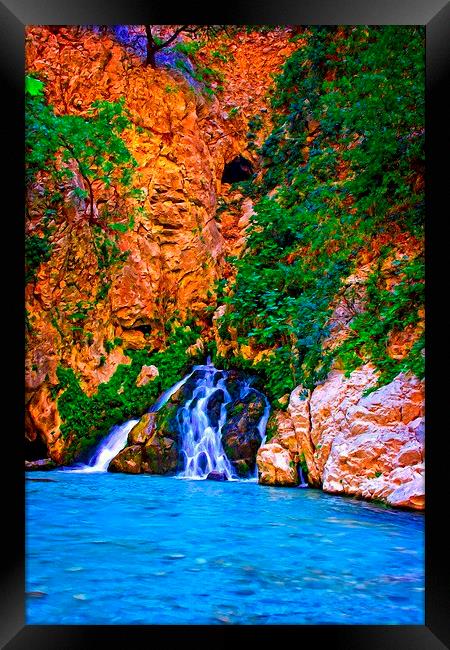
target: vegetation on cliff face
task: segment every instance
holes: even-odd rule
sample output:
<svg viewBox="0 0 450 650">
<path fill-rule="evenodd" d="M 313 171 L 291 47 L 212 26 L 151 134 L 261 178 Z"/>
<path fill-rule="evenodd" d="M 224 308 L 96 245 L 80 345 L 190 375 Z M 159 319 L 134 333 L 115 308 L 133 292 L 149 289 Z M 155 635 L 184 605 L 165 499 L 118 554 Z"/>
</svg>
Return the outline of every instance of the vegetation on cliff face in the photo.
<svg viewBox="0 0 450 650">
<path fill-rule="evenodd" d="M 83 391 L 80 380 L 72 368 L 60 366 L 57 371 L 59 385 L 54 388 L 54 394 L 58 401 L 58 408 L 62 420 L 61 433 L 68 445 L 67 462 L 75 459 L 85 451 L 90 449 L 107 434 L 111 427 L 134 417 L 139 417 L 150 408 L 160 394 L 182 378 L 193 359 L 186 354 L 186 349 L 195 342 L 199 333 L 199 328 L 181 327 L 174 327 L 168 338 L 168 347 L 164 351 L 156 352 L 147 349 L 125 351 L 131 360 L 130 364 L 120 364 L 109 381 L 100 384 L 96 393 L 90 397 Z M 160 373 L 156 378 L 141 387 L 135 384 L 143 365 L 155 365 Z"/>
<path fill-rule="evenodd" d="M 92 97 L 110 97 L 109 72 L 98 66 L 95 79 L 108 79 L 102 94 L 90 94 L 82 110 L 73 100 L 66 115 L 68 89 L 54 92 L 59 81 L 42 74 L 52 91 L 48 92 L 36 71 L 26 77 L 26 162 L 31 226 L 26 240 L 27 282 L 35 281 L 40 267 L 51 259 L 63 226 L 63 207 L 69 207 L 83 223 L 94 252 L 91 276 L 101 281 L 80 300 L 50 294 L 44 279 L 35 296 L 45 295 L 52 324 L 39 360 L 60 344 L 66 348 L 64 357 L 57 350 L 57 379 L 42 378 L 57 404 L 68 462 L 94 445 L 113 425 L 144 413 L 161 392 L 180 379 L 194 360 L 187 351 L 202 335 L 198 361 L 210 354 L 217 366 L 249 368 L 260 376 L 260 387 L 277 407 L 287 406 L 287 399 L 277 401 L 299 385 L 311 389 L 326 378 L 332 363 L 338 359 L 347 374 L 370 359 L 378 368 L 382 385 L 407 368 L 423 377 L 423 337 L 415 337 L 405 356 L 392 353 L 391 342 L 407 330 L 422 327 L 424 288 L 423 250 L 424 84 L 424 33 L 421 27 L 301 28 L 291 40 L 302 39 L 276 78 L 270 101 L 271 134 L 265 108 L 248 122 L 242 108 L 234 105 L 227 112 L 219 110 L 226 79 L 218 68 L 234 55 L 224 44 L 235 39 L 234 52 L 240 43 L 235 31 L 216 41 L 173 41 L 156 54 L 173 76 L 144 65 L 118 68 L 126 82 L 112 93 L 116 101 L 92 101 Z M 124 272 L 123 305 L 133 305 L 132 290 L 146 263 L 167 264 L 158 244 L 179 235 L 183 244 L 183 221 L 197 203 L 200 190 L 192 178 L 215 169 L 201 189 L 212 201 L 205 202 L 208 222 L 230 208 L 224 197 L 213 194 L 227 155 L 237 147 L 229 120 L 239 119 L 249 129 L 247 151 L 258 154 L 261 172 L 239 188 L 255 202 L 243 254 L 231 259 L 236 275 L 221 263 L 219 234 L 205 241 L 203 220 L 195 213 L 200 242 L 209 249 L 201 268 L 214 264 L 214 275 L 205 273 L 204 287 L 211 302 L 206 308 L 202 297 L 195 321 L 182 323 L 177 314 L 178 328 L 162 317 L 158 349 L 150 347 L 147 331 L 138 342 L 138 331 L 156 320 L 145 298 L 121 327 L 106 307 L 94 322 L 100 336 L 93 347 L 101 355 L 98 368 L 105 366 L 106 357 L 131 331 L 130 348 L 123 346 L 132 363 L 111 362 L 111 372 L 92 395 L 71 349 L 83 354 L 97 334 L 86 326 L 87 315 L 100 303 L 108 303 L 113 274 L 141 246 L 139 263 Z M 115 53 L 103 52 L 96 41 L 79 66 L 104 57 L 103 67 L 118 59 L 131 47 L 140 54 L 127 27 L 126 34 L 107 38 Z M 334 336 L 329 320 L 343 298 L 355 308 L 346 336 L 333 346 L 326 345 Z M 369 270 L 356 287 L 345 285 L 350 275 L 358 273 L 369 250 L 373 252 Z M 143 364 L 158 367 L 159 376 L 142 387 L 135 384 Z M 218 323 L 218 341 L 212 341 L 211 317 L 218 304 L 228 306 Z M 147 290 L 164 302 L 168 273 Z M 172 111 L 185 129 L 182 148 L 172 127 Z M 197 256 L 188 237 L 176 263 L 186 265 L 185 252 Z M 150 199 L 143 197 L 135 175 L 144 171 Z M 161 85 L 168 114 L 159 113 L 159 100 L 151 101 Z M 211 169 L 192 163 L 189 156 L 211 157 Z M 236 340 L 251 351 L 243 357 L 235 345 L 219 346 Z M 418 244 L 405 251 L 398 244 L 405 236 Z M 44 33 L 42 50 L 52 52 L 54 42 Z M 207 144 L 191 131 L 204 128 Z M 139 127 L 146 111 L 156 119 Z M 68 276 L 64 268 L 58 285 L 63 290 Z M 47 95 L 60 102 L 57 111 L 46 100 Z M 221 272 L 214 294 L 210 285 Z M 101 41 L 107 32 L 88 36 Z M 178 204 L 187 207 L 184 212 L 173 211 Z M 184 169 L 182 181 L 177 176 L 179 167 Z M 217 97 L 207 102 L 200 94 Z M 145 219 L 137 218 L 147 205 Z M 168 43 L 163 31 L 160 45 Z"/>
<path fill-rule="evenodd" d="M 347 372 L 371 359 L 381 372 L 380 384 L 388 382 L 400 371 L 409 369 L 423 377 L 423 338 L 416 342 L 403 360 L 389 356 L 388 345 L 390 336 L 418 323 L 423 303 L 423 256 L 398 256 L 391 263 L 397 278 L 392 288 L 380 263 L 394 253 L 396 236 L 404 231 L 419 242 L 423 235 L 424 202 L 423 187 L 424 149 L 424 30 L 420 27 L 359 27 L 309 28 L 303 36 L 308 42 L 290 56 L 276 82 L 271 101 L 273 130 L 260 149 L 263 171 L 259 181 L 240 184 L 256 201 L 243 257 L 233 260 L 238 273 L 223 301 L 229 305 L 219 331 L 226 337 L 228 328 L 236 329 L 239 343 L 250 343 L 254 350 L 272 349 L 271 361 L 255 365 L 265 378 L 266 389 L 273 400 L 302 384 L 310 389 L 327 376 L 332 360 L 339 357 Z M 379 262 L 366 281 L 364 309 L 352 320 L 350 337 L 331 351 L 324 348 L 334 303 L 344 281 L 354 270 L 363 252 L 371 249 L 383 235 L 387 243 L 380 249 Z M 222 362 L 242 366 L 250 363 L 235 355 Z"/>
<path fill-rule="evenodd" d="M 79 115 L 56 115 L 52 107 L 46 103 L 43 90 L 44 84 L 39 80 L 27 75 L 26 82 L 26 168 L 28 181 L 33 181 L 40 170 L 50 173 L 52 181 L 62 181 L 74 175 L 68 164 L 73 161 L 86 184 L 88 189 L 76 188 L 74 197 L 88 199 L 91 218 L 93 218 L 95 201 L 93 180 L 107 188 L 113 185 L 119 190 L 126 188 L 133 196 L 139 192 L 132 188 L 133 169 L 138 165 L 120 136 L 123 131 L 131 126 L 124 104 L 123 98 L 117 102 L 98 101 L 93 103 L 87 119 Z"/>
<path fill-rule="evenodd" d="M 142 191 L 133 186 L 134 171 L 137 164 L 121 137 L 124 130 L 132 126 L 122 98 L 117 102 L 97 101 L 92 104 L 87 117 L 67 114 L 57 115 L 46 100 L 44 92 L 45 84 L 37 78 L 27 74 L 25 81 L 26 117 L 25 145 L 26 149 L 26 179 L 29 186 L 41 182 L 40 209 L 45 211 L 41 223 L 41 234 L 30 234 L 26 239 L 26 282 L 33 280 L 40 264 L 50 259 L 52 247 L 49 236 L 54 230 L 59 207 L 64 203 L 64 191 L 71 182 L 70 202 L 81 205 L 86 201 L 86 214 L 93 230 L 93 239 L 100 271 L 126 258 L 117 247 L 117 232 L 126 232 L 133 224 L 134 217 L 132 210 L 123 223 L 124 202 L 127 197 L 141 198 Z M 106 192 L 114 197 L 107 208 L 97 209 L 98 198 Z M 76 182 L 76 173 L 82 178 L 82 184 Z"/>
</svg>

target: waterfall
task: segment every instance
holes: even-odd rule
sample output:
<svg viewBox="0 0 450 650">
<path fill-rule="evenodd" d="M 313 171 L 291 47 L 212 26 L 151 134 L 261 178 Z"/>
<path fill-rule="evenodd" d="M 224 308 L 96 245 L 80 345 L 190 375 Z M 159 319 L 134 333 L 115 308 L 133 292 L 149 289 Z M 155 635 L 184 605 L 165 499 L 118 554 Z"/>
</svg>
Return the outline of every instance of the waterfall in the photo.
<svg viewBox="0 0 450 650">
<path fill-rule="evenodd" d="M 212 472 L 216 472 L 230 481 L 238 477 L 222 446 L 222 431 L 227 419 L 227 405 L 234 401 L 226 385 L 228 373 L 215 368 L 208 356 L 206 364 L 195 366 L 191 372 L 159 396 L 148 412 L 154 413 L 160 410 L 168 401 L 192 376 L 196 371 L 200 371 L 191 396 L 178 410 L 177 414 L 180 436 L 180 451 L 183 468 L 179 474 L 179 478 L 205 479 Z M 103 441 L 98 445 L 87 464 L 79 464 L 67 470 L 81 473 L 106 472 L 112 459 L 126 446 L 129 432 L 140 420 L 132 419 L 122 424 L 113 427 Z M 262 445 L 265 439 L 265 432 L 270 410 L 269 402 L 263 394 L 251 387 L 251 380 L 243 381 L 239 380 L 239 398 L 243 399 L 250 391 L 264 399 L 265 407 L 257 426 Z M 253 479 L 257 478 L 256 466 Z"/>
<path fill-rule="evenodd" d="M 67 471 L 82 473 L 106 472 L 111 461 L 126 445 L 129 431 L 139 422 L 139 419 L 132 419 L 122 424 L 112 427 L 106 438 L 102 440 L 93 453 L 87 464 L 79 464 Z M 188 380 L 195 370 L 194 370 L 162 394 L 148 411 L 153 413 L 162 408 L 174 393 Z"/>
<path fill-rule="evenodd" d="M 299 463 L 298 469 L 300 476 L 300 483 L 298 487 L 302 488 L 306 488 L 308 487 L 308 483 L 305 480 L 302 468 L 300 464 Z"/>
<path fill-rule="evenodd" d="M 131 430 L 140 420 L 132 419 L 120 425 L 112 427 L 105 439 L 101 441 L 86 465 L 79 465 L 69 470 L 73 472 L 83 473 L 106 472 L 110 462 L 126 445 L 128 434 Z"/>
<path fill-rule="evenodd" d="M 230 403 L 232 399 L 226 387 L 225 382 L 226 373 L 219 371 L 210 364 L 202 367 L 205 372 L 198 380 L 191 399 L 177 413 L 182 443 L 181 453 L 183 458 L 184 468 L 179 477 L 200 479 L 207 477 L 210 472 L 219 472 L 231 480 L 234 476 L 233 468 L 223 449 L 221 439 L 221 432 L 227 416 L 226 405 Z M 217 398 L 223 397 L 219 417 L 215 426 L 208 415 L 208 404 L 215 393 Z"/>
<path fill-rule="evenodd" d="M 226 384 L 228 372 L 215 369 L 208 357 L 207 365 L 196 367 L 203 370 L 203 375 L 198 379 L 191 398 L 177 413 L 182 443 L 181 451 L 183 462 L 183 469 L 178 476 L 183 478 L 204 479 L 212 472 L 220 474 L 230 480 L 238 478 L 230 461 L 225 454 L 222 444 L 222 431 L 227 419 L 227 405 L 233 401 Z M 255 389 L 250 387 L 251 380 L 244 383 L 240 390 L 239 398 L 243 398 L 250 392 L 254 392 L 265 400 L 265 408 L 257 427 L 259 432 L 262 444 L 265 438 L 265 431 L 270 410 L 270 406 L 265 396 Z M 220 405 L 220 412 L 215 422 L 210 413 L 211 405 L 215 396 Z M 252 478 L 257 478 L 257 467 Z"/>
<path fill-rule="evenodd" d="M 203 366 L 196 366 L 193 371 L 171 387 L 162 394 L 153 405 L 148 412 L 154 413 L 160 410 L 167 402 L 177 390 L 182 387 L 191 376 L 196 369 Z"/>
</svg>

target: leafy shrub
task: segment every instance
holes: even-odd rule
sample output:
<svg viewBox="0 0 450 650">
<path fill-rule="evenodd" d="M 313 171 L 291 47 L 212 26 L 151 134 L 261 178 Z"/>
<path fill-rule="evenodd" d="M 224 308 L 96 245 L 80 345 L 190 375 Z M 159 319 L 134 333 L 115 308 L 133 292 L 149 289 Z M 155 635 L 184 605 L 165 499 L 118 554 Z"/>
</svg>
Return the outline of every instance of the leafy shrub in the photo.
<svg viewBox="0 0 450 650">
<path fill-rule="evenodd" d="M 273 352 L 270 362 L 256 366 L 267 380 L 266 391 L 274 400 L 301 384 L 310 389 L 325 379 L 335 354 L 342 356 L 347 370 L 371 358 L 381 373 L 381 382 L 389 381 L 393 374 L 406 367 L 421 375 L 424 355 L 418 341 L 402 365 L 387 355 L 386 344 L 389 333 L 418 321 L 418 311 L 423 301 L 423 264 L 417 259 L 398 269 L 405 277 L 392 293 L 381 288 L 368 278 L 366 310 L 352 324 L 355 335 L 335 353 L 324 352 L 323 343 L 329 333 L 327 326 L 342 280 L 353 271 L 359 252 L 370 246 L 373 238 L 396 227 L 420 239 L 423 235 L 424 199 L 421 184 L 413 181 L 423 172 L 424 150 L 424 33 L 422 27 L 396 26 L 376 27 L 360 26 L 339 28 L 311 27 L 304 35 L 308 44 L 293 53 L 285 64 L 272 93 L 273 129 L 259 150 L 264 174 L 260 183 L 240 183 L 240 190 L 256 200 L 245 251 L 239 259 L 232 260 L 238 273 L 221 302 L 229 305 L 218 330 L 225 337 L 229 328 L 236 329 L 239 341 Z M 255 118 L 251 127 L 252 140 L 263 123 Z M 231 364 L 248 365 L 237 356 L 226 360 Z"/>
<path fill-rule="evenodd" d="M 52 246 L 47 235 L 40 236 L 36 234 L 33 234 L 26 237 L 25 242 L 25 252 L 26 272 L 25 276 L 26 282 L 33 280 L 40 265 L 51 257 Z"/>
<path fill-rule="evenodd" d="M 55 390 L 59 390 L 58 407 L 62 421 L 61 432 L 64 439 L 72 441 L 68 450 L 66 462 L 72 461 L 84 450 L 89 449 L 108 433 L 111 427 L 133 417 L 140 417 L 156 400 L 160 393 L 176 383 L 187 371 L 191 362 L 186 353 L 186 349 L 198 338 L 199 332 L 198 328 L 187 328 L 179 327 L 172 330 L 166 350 L 157 352 L 146 350 L 125 350 L 126 355 L 131 358 L 131 363 L 119 365 L 110 380 L 99 385 L 96 393 L 89 398 L 82 389 L 80 379 L 71 368 L 59 366 L 57 370 L 59 385 Z M 143 386 L 136 386 L 136 380 L 143 365 L 156 365 L 160 374 L 152 381 Z"/>
</svg>

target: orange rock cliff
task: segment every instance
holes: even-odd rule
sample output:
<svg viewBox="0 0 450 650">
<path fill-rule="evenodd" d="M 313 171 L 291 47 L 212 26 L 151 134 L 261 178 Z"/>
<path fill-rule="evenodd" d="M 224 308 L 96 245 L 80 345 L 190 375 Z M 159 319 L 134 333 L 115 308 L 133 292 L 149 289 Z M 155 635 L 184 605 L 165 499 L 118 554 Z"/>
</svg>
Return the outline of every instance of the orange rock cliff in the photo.
<svg viewBox="0 0 450 650">
<path fill-rule="evenodd" d="M 248 142 L 249 121 L 257 114 L 262 116 L 262 136 L 271 132 L 269 94 L 275 76 L 291 53 L 304 45 L 301 39 L 291 41 L 291 28 L 275 28 L 267 33 L 240 31 L 236 37 L 218 36 L 214 45 L 199 50 L 199 60 L 219 71 L 221 89 L 210 97 L 198 91 L 177 68 L 148 66 L 107 31 L 38 26 L 26 29 L 26 73 L 45 79 L 45 98 L 57 114 L 86 116 L 92 103 L 101 99 L 116 103 L 122 97 L 132 124 L 122 135 L 137 163 L 133 185 L 141 191 L 141 199 L 124 198 L 118 209 L 124 224 L 132 213 L 132 227 L 116 231 L 117 255 L 125 253 L 123 263 L 101 272 L 95 234 L 87 198 L 74 196 L 74 187 L 86 188 L 78 169 L 64 187 L 64 199 L 50 233 L 51 253 L 24 288 L 28 327 L 25 377 L 26 439 L 40 443 L 54 462 L 61 465 L 66 459 L 67 442 L 61 434 L 62 421 L 57 402 L 57 369 L 61 364 L 74 370 L 86 395 L 95 395 L 99 385 L 111 379 L 120 364 L 131 364 L 125 350 L 164 349 L 166 322 L 192 320 L 202 328 L 202 339 L 215 338 L 219 350 L 232 346 L 251 359 L 266 354 L 241 343 L 222 342 L 209 308 L 214 305 L 216 282 L 234 273 L 227 256 L 242 253 L 253 204 L 221 179 L 226 164 L 243 154 L 260 174 L 260 159 Z M 262 484 L 297 485 L 299 479 L 296 465 L 303 456 L 310 484 L 330 492 L 382 500 L 392 505 L 424 509 L 424 383 L 409 373 L 364 397 L 364 391 L 376 383 L 376 371 L 369 363 L 345 377 L 339 365 L 333 367 L 325 383 L 308 392 L 300 386 L 287 396 L 288 409 L 271 414 L 275 435 L 259 449 L 257 461 Z M 43 227 L 43 175 L 27 188 L 26 236 L 40 235 Z M 344 301 L 338 297 L 332 319 L 333 327 L 328 346 L 346 335 L 348 321 Z M 390 343 L 399 357 L 416 341 L 420 327 L 414 327 Z M 376 257 L 376 248 L 362 257 L 356 273 L 345 281 L 349 287 L 366 276 Z M 102 205 L 114 205 L 112 191 L 98 185 L 93 218 L 101 221 Z M 159 374 L 156 366 L 143 366 L 137 385 L 151 381 Z M 421 243 L 398 236 L 399 250 L 415 250 Z M 84 318 L 79 323 L 75 315 L 81 310 Z"/>
</svg>

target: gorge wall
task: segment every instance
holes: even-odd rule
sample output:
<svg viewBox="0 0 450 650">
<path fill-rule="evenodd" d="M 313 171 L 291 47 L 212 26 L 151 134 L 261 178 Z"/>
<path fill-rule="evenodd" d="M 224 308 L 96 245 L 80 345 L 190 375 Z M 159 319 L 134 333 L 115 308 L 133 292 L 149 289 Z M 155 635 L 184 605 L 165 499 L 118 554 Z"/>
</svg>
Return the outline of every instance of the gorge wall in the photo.
<svg viewBox="0 0 450 650">
<path fill-rule="evenodd" d="M 145 198 L 130 230 L 117 236 L 118 253 L 129 252 L 121 268 L 110 267 L 107 278 L 102 280 L 86 200 L 73 201 L 73 184 L 84 185 L 79 173 L 63 190 L 65 200 L 58 210 L 49 240 L 52 252 L 48 260 L 39 265 L 36 277 L 25 287 L 28 324 L 26 368 L 26 428 L 29 441 L 42 436 L 54 461 L 62 461 L 65 446 L 59 431 L 61 423 L 52 387 L 59 385 L 55 370 L 62 361 L 80 374 L 82 390 L 91 395 L 100 383 L 110 379 L 118 365 L 131 362 L 122 349 L 164 346 L 164 324 L 173 317 L 184 320 L 188 313 L 202 324 L 216 281 L 221 275 L 228 241 L 240 238 L 239 215 L 232 215 L 224 224 L 225 234 L 215 217 L 224 165 L 246 149 L 246 116 L 263 108 L 271 77 L 294 47 L 283 29 L 269 35 L 242 35 L 239 46 L 232 44 L 233 61 L 218 62 L 226 75 L 222 97 L 209 99 L 193 89 L 179 71 L 145 67 L 140 59 L 129 52 L 112 36 L 70 28 L 32 27 L 27 32 L 27 71 L 45 79 L 46 99 L 61 114 L 87 115 L 88 108 L 96 100 L 116 101 L 123 96 L 134 126 L 125 135 L 125 141 L 138 163 L 135 183 Z M 40 195 L 44 181 L 29 186 L 26 234 L 42 236 L 44 204 Z M 114 201 L 101 187 L 94 207 L 98 215 L 98 205 Z M 129 200 L 121 209 L 124 220 L 137 203 Z M 80 324 L 75 316 L 82 306 L 88 311 Z M 121 339 L 119 345 L 108 351 L 104 342 Z M 230 117 L 230 112 L 238 106 L 240 115 Z"/>
<path fill-rule="evenodd" d="M 261 482 L 273 485 L 297 485 L 300 462 L 312 487 L 418 509 L 424 508 L 424 381 L 416 366 L 423 347 L 424 310 L 414 302 L 423 282 L 416 269 L 424 248 L 420 230 L 408 230 L 397 216 L 409 211 L 410 198 L 423 192 L 423 171 L 418 154 L 402 153 L 409 166 L 401 178 L 406 188 L 396 195 L 392 168 L 367 181 L 398 198 L 385 208 L 384 194 L 374 198 L 356 187 L 349 156 L 365 143 L 360 131 L 341 138 L 314 111 L 315 85 L 303 105 L 295 94 L 315 64 L 306 31 L 286 27 L 218 35 L 191 55 L 167 52 L 155 68 L 144 65 L 142 56 L 114 32 L 100 29 L 29 27 L 26 39 L 27 73 L 44 81 L 45 100 L 57 114 L 89 118 L 93 101 L 123 102 L 130 120 L 121 137 L 136 162 L 132 186 L 139 194 L 120 194 L 115 187 L 95 180 L 89 184 L 77 163 L 56 161 L 56 168 L 69 167 L 72 174 L 56 178 L 43 168 L 27 186 L 26 238 L 39 253 L 27 282 L 26 437 L 33 450 L 42 442 L 54 463 L 67 463 L 98 440 L 98 423 L 116 423 L 139 415 L 193 363 L 211 353 L 217 366 L 236 367 L 261 376 L 273 405 L 266 443 L 257 454 Z M 336 222 L 354 231 L 361 224 L 360 211 L 374 219 L 379 209 L 384 227 L 366 228 L 334 264 L 338 272 L 321 261 L 320 254 L 331 261 L 348 231 L 340 232 L 331 217 L 336 208 L 346 211 Z M 326 68 L 320 64 L 322 90 L 339 79 L 338 58 L 345 55 L 349 35 L 336 28 Z M 325 195 L 326 208 L 313 204 L 295 175 L 302 168 L 343 195 Z M 363 330 L 356 349 L 353 324 L 365 315 L 369 303 L 387 306 L 379 319 L 390 324 L 383 332 Z M 225 165 L 241 154 L 253 165 L 253 178 L 239 187 L 221 181 Z M 319 357 L 314 332 L 293 333 L 295 318 L 314 321 L 316 308 L 322 319 L 318 327 Z M 317 278 L 330 278 L 331 288 L 296 306 L 292 301 L 307 292 Z M 404 148 L 422 136 L 420 117 L 396 136 Z M 298 340 L 314 353 L 314 377 L 306 372 L 312 352 L 299 352 Z M 306 267 L 317 275 L 303 284 L 288 284 L 295 275 L 306 277 Z M 309 205 L 308 222 L 294 215 L 295 205 Z M 267 287 L 259 284 L 261 267 L 271 270 Z M 199 81 L 189 71 L 214 69 Z M 325 148 L 334 163 L 330 171 L 323 157 Z M 282 301 L 269 295 L 272 288 L 284 297 Z M 322 240 L 308 238 L 310 232 L 321 233 Z M 277 215 L 266 220 L 267 206 Z M 289 59 L 297 77 L 289 77 Z M 412 319 L 407 304 L 415 306 Z"/>
</svg>

